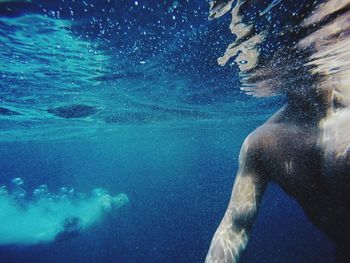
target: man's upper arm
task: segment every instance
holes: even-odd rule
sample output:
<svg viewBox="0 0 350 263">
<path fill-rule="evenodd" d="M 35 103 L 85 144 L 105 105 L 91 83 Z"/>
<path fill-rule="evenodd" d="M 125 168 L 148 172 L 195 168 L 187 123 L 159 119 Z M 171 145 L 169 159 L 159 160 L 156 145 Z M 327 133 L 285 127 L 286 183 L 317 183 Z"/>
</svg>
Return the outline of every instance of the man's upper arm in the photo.
<svg viewBox="0 0 350 263">
<path fill-rule="evenodd" d="M 249 234 L 257 213 L 260 202 L 267 183 L 266 178 L 262 169 L 259 164 L 261 160 L 259 157 L 262 152 L 262 150 L 257 141 L 248 136 L 242 147 L 239 158 L 239 169 L 235 181 L 229 205 L 223 218 L 214 236 L 206 259 L 206 263 L 226 263 L 237 262 L 241 253 L 245 248 L 248 241 Z"/>
<path fill-rule="evenodd" d="M 250 227 L 254 220 L 263 194 L 266 187 L 267 181 L 263 168 L 261 157 L 263 150 L 258 140 L 255 136 L 249 135 L 243 143 L 239 157 L 239 169 L 235 181 L 229 205 L 226 213 L 228 213 L 231 218 L 233 228 L 242 228 Z"/>
</svg>

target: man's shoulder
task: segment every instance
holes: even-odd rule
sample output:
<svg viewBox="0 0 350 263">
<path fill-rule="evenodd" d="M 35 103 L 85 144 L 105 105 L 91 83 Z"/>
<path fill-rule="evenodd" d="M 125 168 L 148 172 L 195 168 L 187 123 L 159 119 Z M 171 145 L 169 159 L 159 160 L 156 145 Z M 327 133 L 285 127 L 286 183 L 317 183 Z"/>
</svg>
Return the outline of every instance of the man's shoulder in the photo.
<svg viewBox="0 0 350 263">
<path fill-rule="evenodd" d="M 245 147 L 256 150 L 263 151 L 274 149 L 281 147 L 287 144 L 292 144 L 298 141 L 302 141 L 309 138 L 312 133 L 304 128 L 296 125 L 287 123 L 283 123 L 267 122 L 257 128 L 252 132 L 248 135 L 244 142 Z"/>
<path fill-rule="evenodd" d="M 242 145 L 240 156 L 245 159 L 247 160 L 256 161 L 263 155 L 264 155 L 266 150 L 274 143 L 273 131 L 274 127 L 269 124 L 265 124 L 257 128 L 246 137 Z"/>
<path fill-rule="evenodd" d="M 272 123 L 265 123 L 257 128 L 246 137 L 244 144 L 247 144 L 247 146 L 263 147 L 264 145 L 268 145 L 274 142 L 277 138 L 277 137 L 281 136 L 285 133 L 285 129 L 280 124 Z"/>
</svg>

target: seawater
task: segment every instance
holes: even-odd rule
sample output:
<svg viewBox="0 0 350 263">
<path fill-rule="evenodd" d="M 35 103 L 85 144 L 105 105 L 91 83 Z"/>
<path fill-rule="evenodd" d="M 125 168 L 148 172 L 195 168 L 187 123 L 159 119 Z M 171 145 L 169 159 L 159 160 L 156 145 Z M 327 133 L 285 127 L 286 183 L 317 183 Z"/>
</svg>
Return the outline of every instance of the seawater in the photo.
<svg viewBox="0 0 350 263">
<path fill-rule="evenodd" d="M 213 234 L 220 221 L 229 199 L 236 171 L 239 149 L 245 137 L 284 104 L 284 96 L 256 99 L 241 92 L 238 71 L 234 63 L 222 67 L 217 65 L 217 58 L 223 54 L 232 37 L 227 25 L 228 19 L 208 21 L 209 4 L 203 1 L 166 1 L 162 2 L 122 1 L 33 1 L 0 1 L 0 137 L 0 170 L 1 200 L 7 200 L 0 208 L 0 215 L 6 228 L 0 228 L 0 262 L 203 262 Z M 249 244 L 241 262 L 333 262 L 332 243 L 307 220 L 301 208 L 275 185 L 271 185 L 266 194 Z M 95 216 L 92 224 L 83 224 L 72 237 L 55 240 L 66 218 L 80 217 L 86 212 Z M 121 193 L 127 195 L 129 201 L 120 206 L 105 207 L 96 196 L 116 197 Z M 36 237 L 51 223 L 55 231 L 41 239 Z M 44 198 L 50 205 L 41 205 L 34 193 L 45 192 Z M 265 6 L 281 16 L 282 11 L 277 4 Z M 20 216 L 29 218 L 21 222 Z"/>
</svg>

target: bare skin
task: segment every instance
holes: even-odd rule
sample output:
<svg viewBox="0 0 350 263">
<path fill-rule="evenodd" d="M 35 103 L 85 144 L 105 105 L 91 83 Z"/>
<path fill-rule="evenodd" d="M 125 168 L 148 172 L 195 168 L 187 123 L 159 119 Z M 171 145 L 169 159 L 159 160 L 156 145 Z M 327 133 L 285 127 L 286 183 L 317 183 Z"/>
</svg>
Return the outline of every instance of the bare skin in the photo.
<svg viewBox="0 0 350 263">
<path fill-rule="evenodd" d="M 337 100 L 339 96 L 343 98 L 348 94 L 344 90 L 343 94 L 333 91 L 325 92 L 321 94 L 316 92 L 307 97 L 289 93 L 287 105 L 280 110 L 264 124 L 249 135 L 244 142 L 240 153 L 238 173 L 236 177 L 231 198 L 226 212 L 212 240 L 205 263 L 228 263 L 237 262 L 248 241 L 250 231 L 255 220 L 264 191 L 269 182 L 275 182 L 288 194 L 296 199 L 312 222 L 334 241 L 338 249 L 337 254 L 337 262 L 350 262 L 350 153 L 348 149 L 350 144 L 350 103 L 346 100 Z"/>
</svg>

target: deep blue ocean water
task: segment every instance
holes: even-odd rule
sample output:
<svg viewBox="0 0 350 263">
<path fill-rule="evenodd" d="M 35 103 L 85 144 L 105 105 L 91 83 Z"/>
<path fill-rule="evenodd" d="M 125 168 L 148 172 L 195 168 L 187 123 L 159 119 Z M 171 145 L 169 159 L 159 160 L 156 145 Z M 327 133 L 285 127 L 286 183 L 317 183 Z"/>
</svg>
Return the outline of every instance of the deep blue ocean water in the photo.
<svg viewBox="0 0 350 263">
<path fill-rule="evenodd" d="M 0 185 L 8 185 L 14 178 L 21 177 L 28 193 L 43 184 L 48 185 L 51 191 L 57 192 L 61 186 L 71 187 L 87 194 L 96 187 L 107 189 L 110 194 L 126 193 L 130 200 L 124 207 L 103 216 L 92 226 L 70 239 L 34 245 L 4 244 L 0 246 L 0 262 L 180 262 L 203 262 L 212 237 L 226 209 L 237 169 L 238 154 L 244 138 L 284 104 L 284 97 L 257 99 L 240 92 L 237 71 L 233 65 L 218 66 L 216 60 L 224 51 L 232 39 L 227 27 L 227 20 L 208 21 L 208 3 L 204 1 L 34 1 L 0 1 Z M 297 203 L 275 185 L 270 185 L 264 198 L 248 247 L 240 262 L 291 262 L 333 262 L 333 244 L 310 223 Z M 59 107 L 73 106 L 81 105 L 61 112 Z"/>
</svg>

